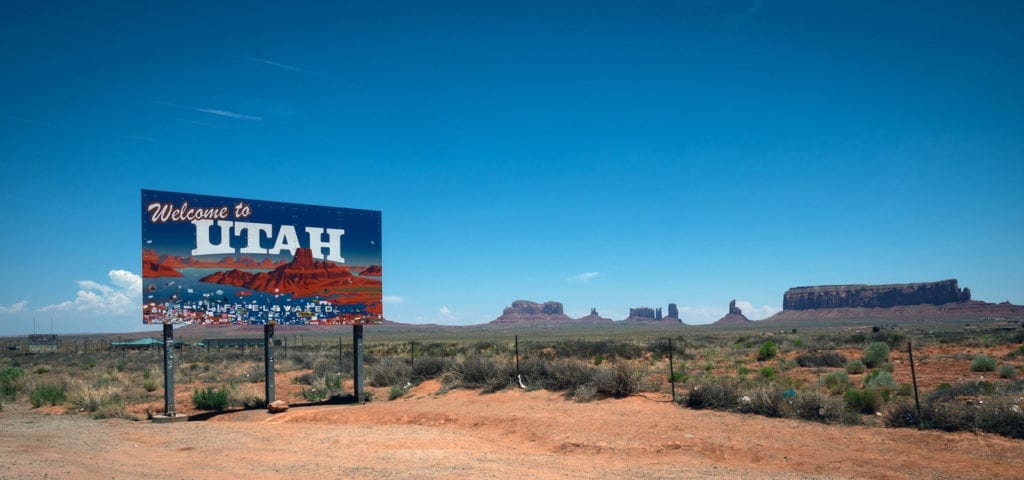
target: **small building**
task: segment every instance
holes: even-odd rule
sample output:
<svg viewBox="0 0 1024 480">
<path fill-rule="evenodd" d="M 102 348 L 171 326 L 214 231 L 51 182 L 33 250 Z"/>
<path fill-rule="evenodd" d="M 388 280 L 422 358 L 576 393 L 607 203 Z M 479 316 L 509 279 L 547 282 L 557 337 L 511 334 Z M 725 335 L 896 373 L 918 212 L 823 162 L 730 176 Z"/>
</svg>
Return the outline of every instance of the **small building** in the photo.
<svg viewBox="0 0 1024 480">
<path fill-rule="evenodd" d="M 111 349 L 116 350 L 147 350 L 153 348 L 164 348 L 164 344 L 161 340 L 151 337 L 147 337 L 143 339 L 131 340 L 124 342 L 111 342 Z M 180 341 L 174 340 L 174 348 L 181 348 Z"/>
<path fill-rule="evenodd" d="M 31 334 L 29 336 L 28 343 L 29 353 L 37 354 L 40 353 L 56 353 L 59 345 L 58 335 L 54 334 Z"/>
</svg>

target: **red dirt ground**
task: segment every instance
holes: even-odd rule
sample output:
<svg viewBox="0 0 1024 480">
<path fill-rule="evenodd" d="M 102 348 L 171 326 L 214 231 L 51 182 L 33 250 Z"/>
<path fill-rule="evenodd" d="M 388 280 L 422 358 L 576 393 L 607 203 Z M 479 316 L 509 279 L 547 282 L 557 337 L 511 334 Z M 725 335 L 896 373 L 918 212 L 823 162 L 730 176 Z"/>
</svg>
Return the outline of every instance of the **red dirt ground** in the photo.
<svg viewBox="0 0 1024 480">
<path fill-rule="evenodd" d="M 826 425 L 802 421 L 681 408 L 659 394 L 577 404 L 551 392 L 510 390 L 488 395 L 462 390 L 438 394 L 438 382 L 430 381 L 415 388 L 404 398 L 361 405 L 302 407 L 275 416 L 259 410 L 218 415 L 206 421 L 170 424 L 116 420 L 95 421 L 79 415 L 52 415 L 13 404 L 0 415 L 0 478 L 209 478 L 454 478 L 705 478 L 1024 478 L 1024 442 L 994 435 Z"/>
</svg>

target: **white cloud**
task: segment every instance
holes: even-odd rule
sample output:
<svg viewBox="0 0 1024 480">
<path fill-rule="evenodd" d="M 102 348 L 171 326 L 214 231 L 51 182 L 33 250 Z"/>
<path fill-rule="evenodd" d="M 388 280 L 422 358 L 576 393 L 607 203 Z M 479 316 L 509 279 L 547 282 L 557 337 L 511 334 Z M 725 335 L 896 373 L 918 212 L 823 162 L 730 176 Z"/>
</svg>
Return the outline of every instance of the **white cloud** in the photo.
<svg viewBox="0 0 1024 480">
<path fill-rule="evenodd" d="M 744 315 L 751 320 L 758 320 L 769 317 L 782 310 L 780 308 L 766 305 L 759 308 L 754 306 L 750 302 L 743 300 L 737 300 L 736 305 L 738 307 L 742 310 Z"/>
<path fill-rule="evenodd" d="M 678 306 L 680 316 L 682 321 L 689 324 L 706 324 L 715 322 L 728 312 L 720 307 L 696 306 Z"/>
<path fill-rule="evenodd" d="M 152 103 L 188 110 L 210 114 L 224 117 L 255 121 L 260 121 L 264 120 L 263 117 L 238 113 L 227 110 L 211 108 L 203 108 L 177 104 L 169 102 L 157 101 L 152 101 Z"/>
<path fill-rule="evenodd" d="M 442 320 L 446 320 L 451 321 L 458 319 L 451 310 L 446 306 L 442 306 L 439 310 L 439 314 Z"/>
<path fill-rule="evenodd" d="M 586 272 L 570 277 L 569 276 L 566 280 L 571 283 L 581 283 L 590 284 L 592 280 L 596 277 L 600 275 L 600 272 Z"/>
<path fill-rule="evenodd" d="M 141 300 L 142 280 L 140 276 L 124 270 L 111 270 L 108 274 L 111 285 L 106 285 L 90 280 L 84 280 L 78 281 L 79 289 L 74 299 L 41 307 L 37 310 L 43 312 L 73 312 L 104 315 L 122 315 L 132 312 L 138 312 L 141 308 Z"/>
<path fill-rule="evenodd" d="M 15 314 L 23 311 L 26 306 L 27 306 L 28 302 L 27 300 L 23 300 L 14 304 L 9 307 L 5 306 L 0 306 L 0 314 Z"/>
<path fill-rule="evenodd" d="M 405 302 L 405 299 L 403 297 L 395 295 L 388 296 L 383 296 L 382 299 L 383 303 L 388 304 L 400 304 Z"/>
</svg>

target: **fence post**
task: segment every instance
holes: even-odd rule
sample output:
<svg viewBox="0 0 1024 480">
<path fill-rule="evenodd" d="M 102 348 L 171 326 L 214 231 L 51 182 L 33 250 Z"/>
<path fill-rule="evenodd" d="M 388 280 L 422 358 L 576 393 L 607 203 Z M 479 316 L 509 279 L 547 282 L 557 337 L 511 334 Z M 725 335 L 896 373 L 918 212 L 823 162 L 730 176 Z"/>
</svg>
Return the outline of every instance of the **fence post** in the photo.
<svg viewBox="0 0 1024 480">
<path fill-rule="evenodd" d="M 921 415 L 921 409 L 919 399 L 918 389 L 912 351 L 911 341 L 908 339 L 908 352 L 909 358 L 912 374 L 912 378 L 914 389 L 916 410 L 918 419 L 918 423 L 920 427 L 922 422 Z"/>
</svg>

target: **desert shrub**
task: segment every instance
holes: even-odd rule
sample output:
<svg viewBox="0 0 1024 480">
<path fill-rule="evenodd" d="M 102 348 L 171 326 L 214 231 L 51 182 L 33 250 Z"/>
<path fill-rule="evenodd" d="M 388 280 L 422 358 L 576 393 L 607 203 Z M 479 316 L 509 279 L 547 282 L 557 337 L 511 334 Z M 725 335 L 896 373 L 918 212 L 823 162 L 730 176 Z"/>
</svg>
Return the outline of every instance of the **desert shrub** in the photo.
<svg viewBox="0 0 1024 480">
<path fill-rule="evenodd" d="M 155 379 L 149 378 L 143 380 L 142 388 L 147 392 L 153 392 L 159 388 L 159 382 Z"/>
<path fill-rule="evenodd" d="M 10 400 L 14 400 L 18 392 L 21 388 L 21 383 L 25 373 L 23 369 L 16 367 L 5 367 L 0 370 L 0 398 Z"/>
<path fill-rule="evenodd" d="M 944 384 L 924 397 L 926 402 L 947 402 L 956 401 L 962 397 L 974 397 L 983 394 L 990 394 L 995 393 L 995 385 L 989 382 L 977 380 L 960 382 L 954 385 Z"/>
<path fill-rule="evenodd" d="M 307 372 L 295 376 L 291 379 L 293 384 L 306 385 L 314 385 L 317 380 L 317 376 L 312 372 Z"/>
<path fill-rule="evenodd" d="M 776 387 L 772 388 L 761 388 L 748 393 L 749 394 L 739 398 L 739 408 L 741 412 L 756 414 L 764 416 L 780 418 L 792 415 L 792 405 L 789 399 L 784 396 L 782 389 Z"/>
<path fill-rule="evenodd" d="M 822 377 L 819 382 L 823 386 L 827 388 L 832 395 L 838 395 L 842 394 L 852 387 L 852 383 L 846 373 L 841 370 L 837 370 Z"/>
<path fill-rule="evenodd" d="M 221 411 L 227 408 L 229 401 L 229 394 L 228 390 L 221 388 L 208 387 L 204 389 L 198 389 L 193 393 L 192 400 L 193 404 L 197 409 L 202 410 Z"/>
<path fill-rule="evenodd" d="M 368 382 L 371 386 L 378 387 L 384 387 L 398 385 L 403 385 L 411 381 L 413 374 L 413 368 L 404 361 L 404 360 L 392 357 L 385 357 L 379 361 L 379 363 L 371 368 L 368 378 Z"/>
<path fill-rule="evenodd" d="M 65 400 L 65 387 L 60 384 L 47 383 L 35 386 L 29 394 L 29 398 L 30 402 L 35 409 L 44 405 L 57 405 L 62 404 Z"/>
<path fill-rule="evenodd" d="M 405 395 L 407 390 L 402 386 L 398 385 L 392 385 L 389 391 L 389 400 L 395 400 Z"/>
<path fill-rule="evenodd" d="M 996 362 L 994 358 L 987 356 L 980 355 L 975 357 L 970 364 L 970 370 L 976 372 L 983 372 L 994 371 L 996 367 Z"/>
<path fill-rule="evenodd" d="M 302 398 L 309 402 L 321 402 L 327 398 L 327 392 L 325 388 L 321 386 L 313 386 L 309 388 L 305 388 L 300 391 L 300 394 Z"/>
<path fill-rule="evenodd" d="M 776 343 L 770 340 L 763 343 L 759 349 L 757 355 L 757 360 L 762 361 L 767 360 L 773 358 L 777 355 L 778 351 L 778 347 Z"/>
<path fill-rule="evenodd" d="M 591 383 L 576 386 L 571 392 L 573 401 L 584 403 L 595 400 L 598 396 L 597 387 Z"/>
<path fill-rule="evenodd" d="M 578 387 L 584 385 L 592 385 L 595 379 L 597 368 L 587 363 L 580 360 L 570 359 L 560 359 L 549 363 L 547 367 L 546 377 L 541 381 L 545 389 L 556 391 L 568 390 L 575 395 L 574 390 Z"/>
<path fill-rule="evenodd" d="M 436 377 L 444 371 L 447 364 L 446 359 L 435 357 L 424 357 L 416 359 L 416 360 L 412 367 L 414 378 L 422 380 Z"/>
<path fill-rule="evenodd" d="M 631 395 L 641 391 L 648 371 L 645 364 L 633 362 L 618 362 L 613 365 L 600 367 L 596 371 L 593 382 L 598 395 L 617 398 Z"/>
<path fill-rule="evenodd" d="M 889 345 L 883 342 L 873 342 L 865 347 L 863 355 L 863 363 L 869 368 L 874 368 L 888 361 L 890 353 Z"/>
<path fill-rule="evenodd" d="M 734 379 L 722 377 L 715 378 L 709 377 L 700 380 L 691 388 L 689 393 L 683 398 L 683 402 L 690 408 L 699 409 L 705 408 L 722 410 L 735 408 L 738 404 L 740 396 L 739 382 Z"/>
<path fill-rule="evenodd" d="M 875 413 L 882 407 L 884 403 L 882 398 L 878 391 L 871 389 L 851 389 L 846 392 L 844 396 L 848 407 L 852 410 L 867 414 Z"/>
<path fill-rule="evenodd" d="M 905 401 L 897 401 L 889 404 L 882 413 L 883 421 L 884 425 L 891 427 L 907 427 L 918 426 L 920 422 L 915 406 Z"/>
<path fill-rule="evenodd" d="M 760 368 L 760 375 L 765 378 L 770 379 L 774 378 L 776 376 L 776 372 L 774 368 L 768 366 Z"/>
<path fill-rule="evenodd" d="M 567 357 L 585 359 L 592 359 L 600 354 L 605 360 L 615 357 L 625 359 L 635 359 L 643 355 L 644 349 L 632 342 L 606 339 L 594 340 L 573 339 L 556 341 L 552 346 L 559 357 Z"/>
<path fill-rule="evenodd" d="M 809 353 L 802 354 L 795 358 L 796 363 L 802 367 L 841 367 L 847 362 L 847 358 L 838 352 L 830 351 L 815 354 Z"/>
<path fill-rule="evenodd" d="M 100 409 L 102 406 L 107 405 L 119 399 L 116 390 L 110 387 L 95 387 L 90 385 L 83 381 L 79 380 L 72 383 L 67 396 L 69 403 L 80 411 L 84 412 L 93 413 Z"/>
<path fill-rule="evenodd" d="M 854 424 L 859 422 L 859 418 L 854 414 L 846 409 L 845 401 L 838 398 L 816 394 L 806 394 L 794 396 L 793 403 L 794 414 L 799 418 L 829 424 Z"/>
<path fill-rule="evenodd" d="M 41 365 L 34 370 L 34 373 L 42 375 L 51 371 L 51 369 L 49 366 Z"/>
<path fill-rule="evenodd" d="M 864 363 L 859 359 L 855 359 L 848 362 L 844 365 L 844 370 L 849 374 L 860 374 L 865 372 L 866 368 Z"/>
<path fill-rule="evenodd" d="M 514 372 L 510 372 L 507 364 L 491 356 L 479 355 L 473 355 L 456 362 L 441 381 L 447 387 L 480 388 L 486 393 L 498 391 L 508 386 L 510 382 L 511 376 Z"/>
<path fill-rule="evenodd" d="M 246 409 L 259 409 L 266 408 L 267 404 L 265 396 L 265 392 L 261 392 L 258 387 L 251 385 L 234 388 L 229 392 L 228 405 L 236 407 L 240 407 Z"/>
<path fill-rule="evenodd" d="M 1001 365 L 998 370 L 998 374 L 1000 378 L 1012 379 L 1016 377 L 1016 369 L 1011 365 Z"/>
<path fill-rule="evenodd" d="M 863 385 L 865 388 L 890 390 L 895 390 L 899 387 L 891 373 L 883 370 L 876 370 L 870 373 L 864 378 Z"/>
</svg>

